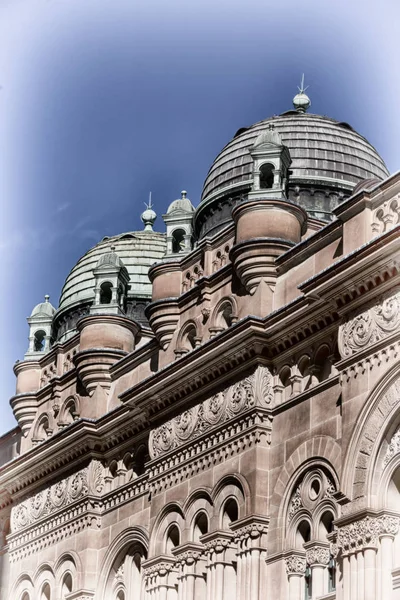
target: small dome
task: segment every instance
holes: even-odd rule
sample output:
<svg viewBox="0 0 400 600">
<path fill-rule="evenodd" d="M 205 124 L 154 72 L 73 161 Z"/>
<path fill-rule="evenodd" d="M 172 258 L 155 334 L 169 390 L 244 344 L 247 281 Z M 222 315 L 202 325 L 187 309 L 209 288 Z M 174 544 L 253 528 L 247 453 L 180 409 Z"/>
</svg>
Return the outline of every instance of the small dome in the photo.
<svg viewBox="0 0 400 600">
<path fill-rule="evenodd" d="M 381 181 L 380 179 L 376 178 L 366 178 L 358 183 L 353 190 L 352 195 L 353 195 L 360 191 L 361 190 L 370 190 L 380 183 Z"/>
<path fill-rule="evenodd" d="M 181 194 L 181 198 L 174 201 L 168 206 L 167 214 L 170 214 L 174 212 L 187 212 L 191 213 L 195 210 L 191 202 L 187 197 L 187 192 L 182 190 Z"/>
<path fill-rule="evenodd" d="M 283 142 L 281 137 L 279 133 L 275 130 L 273 124 L 268 130 L 261 133 L 256 139 L 253 147 L 255 148 L 264 144 L 272 144 L 278 146 L 282 146 Z"/>
<path fill-rule="evenodd" d="M 120 269 L 126 266 L 119 257 L 115 252 L 115 246 L 111 246 L 110 251 L 100 256 L 99 260 L 98 260 L 95 268 L 98 269 L 104 268 L 115 267 Z"/>
<path fill-rule="evenodd" d="M 34 307 L 33 311 L 32 309 L 31 317 L 53 317 L 53 316 L 56 311 L 56 310 L 49 301 L 49 295 L 45 295 L 45 302 L 40 303 Z"/>
</svg>

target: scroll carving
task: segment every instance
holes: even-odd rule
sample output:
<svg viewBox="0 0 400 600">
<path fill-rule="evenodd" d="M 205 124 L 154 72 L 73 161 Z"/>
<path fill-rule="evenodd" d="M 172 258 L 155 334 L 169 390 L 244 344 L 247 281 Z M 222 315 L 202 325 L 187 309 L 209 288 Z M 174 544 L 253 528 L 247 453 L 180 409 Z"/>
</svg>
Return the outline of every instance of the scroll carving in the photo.
<svg viewBox="0 0 400 600">
<path fill-rule="evenodd" d="M 329 564 L 330 556 L 330 551 L 329 547 L 318 546 L 310 548 L 306 551 L 306 560 L 307 564 L 312 565 L 322 565 L 326 566 Z"/>
<path fill-rule="evenodd" d="M 376 301 L 360 314 L 352 315 L 345 323 L 340 326 L 339 335 L 339 350 L 342 358 L 345 358 L 385 338 L 396 331 L 400 331 L 400 286 L 381 295 Z"/>
<path fill-rule="evenodd" d="M 155 429 L 150 434 L 149 445 L 150 455 L 152 459 L 162 455 L 198 437 L 204 433 L 257 405 L 265 408 L 269 407 L 273 399 L 272 376 L 268 369 L 260 366 L 254 374 L 216 394 L 198 405 L 189 409 Z"/>
<path fill-rule="evenodd" d="M 385 202 L 375 210 L 373 218 L 372 229 L 373 234 L 379 235 L 391 229 L 400 222 L 400 195 L 397 196 Z"/>
<path fill-rule="evenodd" d="M 12 508 L 11 517 L 11 531 L 14 533 L 34 523 L 42 518 L 50 515 L 59 509 L 64 507 L 90 494 L 100 494 L 104 486 L 104 469 L 102 465 L 99 461 L 92 461 L 90 465 L 67 478 L 59 481 L 48 488 L 39 492 L 30 498 L 24 501 Z"/>
<path fill-rule="evenodd" d="M 286 571 L 288 575 L 304 575 L 306 568 L 306 560 L 304 557 L 297 555 L 286 556 L 285 561 Z"/>
</svg>

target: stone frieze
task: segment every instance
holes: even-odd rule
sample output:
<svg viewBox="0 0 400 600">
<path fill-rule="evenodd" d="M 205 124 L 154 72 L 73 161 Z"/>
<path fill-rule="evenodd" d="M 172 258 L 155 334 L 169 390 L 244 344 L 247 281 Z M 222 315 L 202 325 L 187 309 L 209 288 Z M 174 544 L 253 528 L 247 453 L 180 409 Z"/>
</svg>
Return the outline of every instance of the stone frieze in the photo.
<svg viewBox="0 0 400 600">
<path fill-rule="evenodd" d="M 400 330 L 400 286 L 383 294 L 362 312 L 356 315 L 352 315 L 339 327 L 339 350 L 342 358 L 346 358 L 362 350 Z"/>
<path fill-rule="evenodd" d="M 90 494 L 98 495 L 102 492 L 104 485 L 104 469 L 102 465 L 99 461 L 92 461 L 89 466 L 37 493 L 33 496 L 21 502 L 11 509 L 11 532 L 15 533 L 34 523 L 44 517 L 47 517 L 58 510 Z"/>
<path fill-rule="evenodd" d="M 248 409 L 256 406 L 269 407 L 273 399 L 272 376 L 267 368 L 259 366 L 254 374 L 216 394 L 201 403 L 189 409 L 150 432 L 149 450 L 152 460 L 196 438 L 242 413 Z"/>
</svg>

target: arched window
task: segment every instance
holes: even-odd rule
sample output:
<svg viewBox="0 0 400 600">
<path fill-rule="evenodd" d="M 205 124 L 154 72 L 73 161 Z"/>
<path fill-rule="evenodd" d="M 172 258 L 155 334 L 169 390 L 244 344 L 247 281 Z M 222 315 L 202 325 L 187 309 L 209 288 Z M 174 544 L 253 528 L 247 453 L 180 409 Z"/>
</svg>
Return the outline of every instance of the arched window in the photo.
<svg viewBox="0 0 400 600">
<path fill-rule="evenodd" d="M 112 284 L 109 282 L 105 282 L 101 284 L 100 289 L 100 304 L 110 304 L 112 299 Z"/>
<path fill-rule="evenodd" d="M 123 590 L 119 590 L 116 597 L 116 600 L 125 600 L 125 592 Z"/>
<path fill-rule="evenodd" d="M 193 533 L 193 542 L 200 542 L 200 537 L 208 532 L 208 518 L 206 513 L 200 512 L 196 517 L 194 524 Z"/>
<path fill-rule="evenodd" d="M 66 596 L 72 592 L 73 590 L 73 584 L 72 577 L 71 573 L 66 573 L 63 578 L 62 583 L 62 600 L 65 600 Z"/>
<path fill-rule="evenodd" d="M 265 164 L 260 167 L 260 189 L 272 189 L 274 182 L 274 166 L 271 164 Z"/>
<path fill-rule="evenodd" d="M 296 532 L 296 539 L 295 537 L 296 548 L 302 550 L 304 543 L 310 541 L 311 530 L 309 522 L 303 519 L 298 526 Z"/>
<path fill-rule="evenodd" d="M 226 502 L 223 509 L 222 524 L 223 529 L 229 529 L 230 524 L 238 519 L 238 514 L 239 514 L 237 501 L 233 498 L 229 498 Z"/>
<path fill-rule="evenodd" d="M 51 600 L 51 591 L 49 583 L 45 583 L 42 588 L 41 594 L 40 596 L 40 600 Z"/>
<path fill-rule="evenodd" d="M 34 337 L 34 351 L 36 352 L 40 352 L 44 351 L 45 347 L 45 331 L 41 330 L 39 330 L 35 332 Z"/>
<path fill-rule="evenodd" d="M 180 541 L 180 533 L 178 528 L 176 525 L 172 525 L 169 529 L 167 534 L 166 541 L 166 546 L 165 546 L 167 554 L 172 552 L 171 551 L 172 549 L 179 545 Z"/>
<path fill-rule="evenodd" d="M 174 253 L 178 253 L 183 251 L 186 249 L 185 234 L 186 234 L 185 230 L 181 229 L 176 229 L 172 234 L 172 252 Z"/>
<path fill-rule="evenodd" d="M 28 592 L 24 592 L 21 598 L 21 600 L 30 600 L 30 597 Z"/>
</svg>

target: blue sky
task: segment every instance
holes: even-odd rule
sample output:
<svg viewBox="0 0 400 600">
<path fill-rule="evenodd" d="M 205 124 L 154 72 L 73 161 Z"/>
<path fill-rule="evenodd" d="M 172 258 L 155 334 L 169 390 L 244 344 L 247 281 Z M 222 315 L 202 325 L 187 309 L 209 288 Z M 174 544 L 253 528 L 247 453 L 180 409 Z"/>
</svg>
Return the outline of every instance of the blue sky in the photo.
<svg viewBox="0 0 400 600">
<path fill-rule="evenodd" d="M 398 152 L 400 80 L 398 65 L 400 4 L 397 0 L 315 0 L 270 2 L 266 0 L 190 0 L 0 0 L 0 249 L 3 279 L 0 306 L 2 338 L 0 361 L 1 403 L 0 434 L 15 425 L 9 404 L 15 385 L 12 364 L 26 352 L 28 331 L 26 317 L 47 292 L 56 306 L 63 282 L 78 258 L 105 235 L 143 228 L 139 218 L 150 190 L 159 216 L 184 188 L 194 204 L 198 204 L 204 178 L 215 156 L 240 127 L 289 109 L 301 76 L 304 71 L 314 112 L 349 122 L 376 146 L 392 172 L 400 169 Z M 164 230 L 160 216 L 155 229 Z"/>
</svg>

